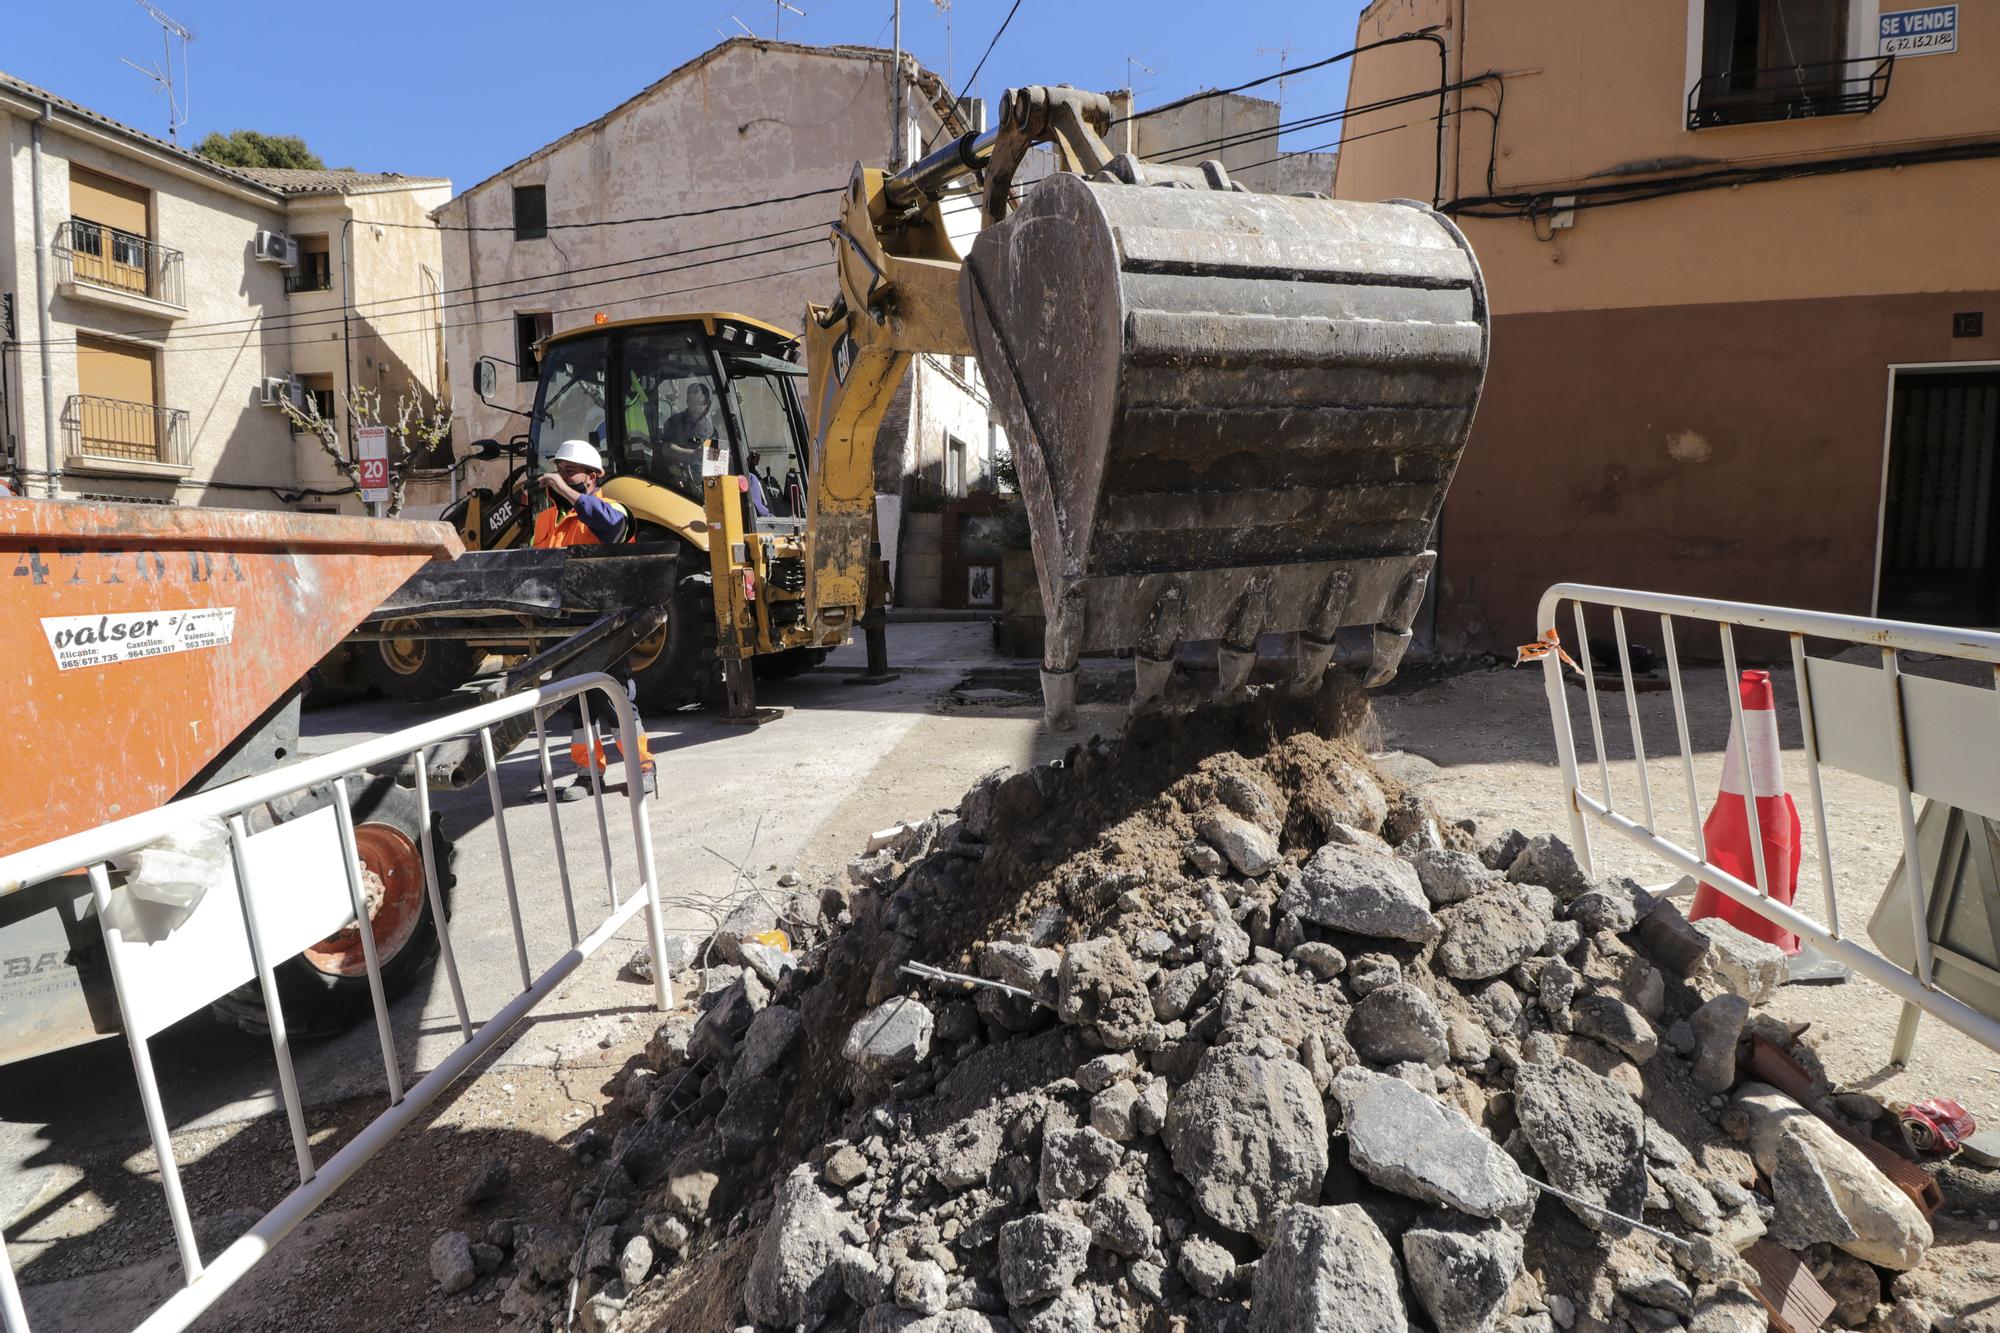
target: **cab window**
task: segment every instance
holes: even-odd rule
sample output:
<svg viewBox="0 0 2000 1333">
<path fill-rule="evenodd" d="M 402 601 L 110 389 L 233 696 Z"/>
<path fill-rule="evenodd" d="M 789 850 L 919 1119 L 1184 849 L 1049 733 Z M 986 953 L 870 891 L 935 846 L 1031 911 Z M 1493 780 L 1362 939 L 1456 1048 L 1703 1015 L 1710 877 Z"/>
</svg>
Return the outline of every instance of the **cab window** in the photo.
<svg viewBox="0 0 2000 1333">
<path fill-rule="evenodd" d="M 701 446 L 709 440 L 727 439 L 711 361 L 698 329 L 634 333 L 625 337 L 619 374 L 621 393 L 619 471 L 652 479 L 699 503 L 702 499 Z"/>
<path fill-rule="evenodd" d="M 729 376 L 728 391 L 743 432 L 741 466 L 746 473 L 755 477 L 771 517 L 804 518 L 805 510 L 806 463 L 799 448 L 794 377 L 782 363 L 765 356 L 733 356 L 724 351 L 724 365 Z"/>
<path fill-rule="evenodd" d="M 605 448 L 607 355 L 607 340 L 601 337 L 571 339 L 551 346 L 546 351 L 540 395 L 531 425 L 532 448 L 535 458 L 548 458 L 564 440 L 583 439 L 601 450 Z"/>
</svg>

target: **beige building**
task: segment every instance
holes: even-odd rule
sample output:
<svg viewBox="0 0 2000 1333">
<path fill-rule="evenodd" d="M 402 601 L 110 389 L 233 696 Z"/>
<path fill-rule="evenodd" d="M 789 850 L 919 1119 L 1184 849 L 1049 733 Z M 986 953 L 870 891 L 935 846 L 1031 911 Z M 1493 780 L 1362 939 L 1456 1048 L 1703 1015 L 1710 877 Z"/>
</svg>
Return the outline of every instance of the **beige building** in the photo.
<svg viewBox="0 0 2000 1333">
<path fill-rule="evenodd" d="M 905 53 L 897 95 L 890 51 L 863 47 L 816 47 L 738 37 L 709 50 L 606 112 L 460 194 L 436 213 L 443 232 L 447 286 L 466 292 L 446 326 L 452 384 L 468 386 L 475 361 L 490 356 L 502 370 L 495 408 L 459 390 L 460 441 L 520 434 L 535 388 L 534 345 L 549 334 L 589 322 L 711 310 L 737 312 L 800 331 L 808 302 L 826 303 L 835 295 L 829 233 L 839 196 L 856 162 L 885 167 L 898 152 L 906 163 L 943 140 L 952 94 Z M 942 498 L 985 486 L 1000 441 L 971 359 L 919 357 L 883 427 L 878 489 L 895 494 L 915 486 Z"/>
<path fill-rule="evenodd" d="M 1958 624 L 2000 625 L 2000 258 L 1991 220 L 2000 204 L 2000 26 L 1986 6 L 1881 4 L 1873 0 L 1667 0 L 1636 6 L 1573 0 L 1377 0 L 1361 14 L 1357 45 L 1436 26 L 1452 90 L 1438 134 L 1439 49 L 1426 39 L 1366 51 L 1353 65 L 1350 108 L 1421 92 L 1422 100 L 1353 116 L 1335 182 L 1340 198 L 1442 197 L 1480 257 L 1494 319 L 1487 393 L 1442 520 L 1438 629 L 1443 643 L 1502 647 L 1532 638 L 1535 600 L 1551 582 L 1568 579 Z"/>
<path fill-rule="evenodd" d="M 266 508 L 290 506 L 359 511 L 359 502 L 313 440 L 295 437 L 277 403 L 314 387 L 340 392 L 345 365 L 362 384 L 415 378 L 432 393 L 439 383 L 438 240 L 425 212 L 449 196 L 449 182 L 322 172 L 315 183 L 225 168 L 29 84 L 0 74 L 0 291 L 6 298 L 0 353 L 0 472 L 25 495 Z M 413 295 L 427 299 L 391 305 L 360 304 Z M 354 262 L 352 277 L 339 249 L 344 235 Z M 419 311 L 391 321 L 388 311 Z"/>
</svg>

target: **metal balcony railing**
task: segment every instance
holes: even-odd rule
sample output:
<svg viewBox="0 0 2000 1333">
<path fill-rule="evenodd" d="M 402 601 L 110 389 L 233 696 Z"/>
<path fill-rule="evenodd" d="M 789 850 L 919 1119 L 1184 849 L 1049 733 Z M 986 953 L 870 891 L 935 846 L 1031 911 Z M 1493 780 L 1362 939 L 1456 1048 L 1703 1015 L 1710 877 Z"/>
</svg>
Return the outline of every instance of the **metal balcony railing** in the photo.
<svg viewBox="0 0 2000 1333">
<path fill-rule="evenodd" d="M 67 458 L 130 461 L 186 466 L 189 461 L 189 415 L 184 410 L 87 395 L 70 395 L 61 418 Z"/>
<path fill-rule="evenodd" d="M 59 223 L 54 248 L 60 280 L 148 298 L 185 308 L 183 253 L 128 232 L 78 218 Z"/>
<path fill-rule="evenodd" d="M 1760 69 L 1733 70 L 1702 77 L 1688 94 L 1687 123 L 1689 130 L 1871 112 L 1887 97 L 1894 55 Z"/>
</svg>

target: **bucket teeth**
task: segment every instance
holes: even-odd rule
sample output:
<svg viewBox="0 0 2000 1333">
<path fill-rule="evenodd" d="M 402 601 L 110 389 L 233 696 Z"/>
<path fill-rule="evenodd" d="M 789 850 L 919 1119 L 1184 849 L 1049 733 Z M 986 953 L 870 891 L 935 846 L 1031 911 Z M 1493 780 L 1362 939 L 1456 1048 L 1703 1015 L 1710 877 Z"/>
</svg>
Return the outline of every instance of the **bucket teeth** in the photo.
<svg viewBox="0 0 2000 1333">
<path fill-rule="evenodd" d="M 1325 674 L 1333 659 L 1335 646 L 1331 638 L 1323 641 L 1306 634 L 1298 634 L 1295 639 L 1294 672 L 1288 688 L 1293 695 L 1302 697 L 1314 694 L 1321 688 Z"/>
<path fill-rule="evenodd" d="M 1174 659 L 1172 655 L 1158 659 L 1141 653 L 1134 657 L 1135 687 L 1128 711 L 1128 717 L 1136 717 L 1155 708 L 1162 698 L 1173 673 Z"/>
<path fill-rule="evenodd" d="M 1218 674 L 1217 697 L 1220 701 L 1237 695 L 1246 687 L 1257 657 L 1254 646 L 1247 649 L 1234 647 L 1221 641 L 1218 645 Z"/>
<path fill-rule="evenodd" d="M 1055 671 L 1044 668 L 1040 674 L 1044 703 L 1045 724 L 1052 730 L 1061 731 L 1073 730 L 1075 725 L 1075 695 L 1077 672 L 1074 668 L 1064 671 Z"/>
<path fill-rule="evenodd" d="M 1412 637 L 1412 631 L 1405 629 L 1398 632 L 1378 625 L 1373 635 L 1373 655 L 1364 683 L 1365 687 L 1372 688 L 1385 684 L 1394 677 Z"/>
</svg>

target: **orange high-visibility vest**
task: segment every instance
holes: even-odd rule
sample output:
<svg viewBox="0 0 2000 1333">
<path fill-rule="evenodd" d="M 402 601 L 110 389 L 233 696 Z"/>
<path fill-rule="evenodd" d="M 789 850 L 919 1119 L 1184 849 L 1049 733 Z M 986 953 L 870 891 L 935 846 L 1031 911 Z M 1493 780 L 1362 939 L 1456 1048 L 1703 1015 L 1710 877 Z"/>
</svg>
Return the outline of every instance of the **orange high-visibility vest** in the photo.
<svg viewBox="0 0 2000 1333">
<path fill-rule="evenodd" d="M 532 542 L 533 547 L 547 549 L 602 544 L 575 509 L 562 514 L 557 506 L 551 505 L 537 515 Z M 629 511 L 615 501 L 604 500 L 611 506 L 630 519 Z"/>
</svg>

